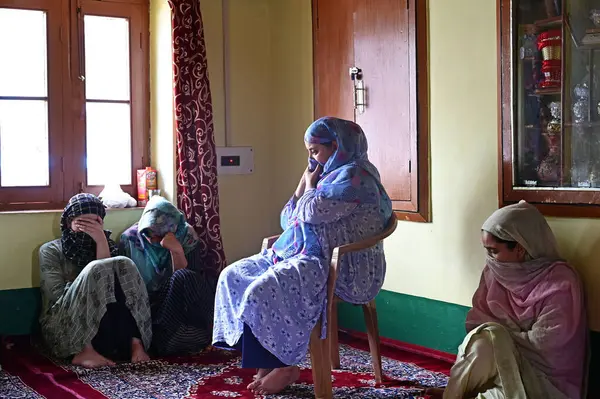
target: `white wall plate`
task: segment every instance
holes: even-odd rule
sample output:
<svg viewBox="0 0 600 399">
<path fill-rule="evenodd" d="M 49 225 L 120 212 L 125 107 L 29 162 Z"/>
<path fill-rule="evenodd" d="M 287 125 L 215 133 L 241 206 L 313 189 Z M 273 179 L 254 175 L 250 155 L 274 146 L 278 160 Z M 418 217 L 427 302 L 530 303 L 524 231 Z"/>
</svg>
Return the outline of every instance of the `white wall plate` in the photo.
<svg viewBox="0 0 600 399">
<path fill-rule="evenodd" d="M 216 147 L 217 157 L 217 167 L 218 175 L 229 175 L 252 174 L 254 170 L 254 166 L 253 147 Z"/>
</svg>

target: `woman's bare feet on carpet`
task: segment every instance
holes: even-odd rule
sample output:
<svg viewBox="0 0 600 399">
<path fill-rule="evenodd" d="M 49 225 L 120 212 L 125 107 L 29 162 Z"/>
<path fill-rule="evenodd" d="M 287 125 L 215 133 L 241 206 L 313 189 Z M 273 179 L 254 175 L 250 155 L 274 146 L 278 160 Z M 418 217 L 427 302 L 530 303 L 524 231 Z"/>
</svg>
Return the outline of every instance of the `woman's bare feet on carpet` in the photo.
<svg viewBox="0 0 600 399">
<path fill-rule="evenodd" d="M 275 369 L 262 378 L 255 381 L 247 386 L 249 390 L 256 394 L 276 394 L 280 392 L 288 386 L 295 382 L 299 378 L 300 370 L 298 366 L 290 366 L 286 367 Z"/>
<path fill-rule="evenodd" d="M 132 343 L 131 360 L 133 363 L 146 362 L 150 360 L 150 358 L 146 352 L 144 348 L 143 343 L 137 338 L 133 338 Z"/>
<path fill-rule="evenodd" d="M 87 344 L 82 351 L 73 358 L 72 364 L 81 366 L 87 368 L 97 368 L 107 366 L 113 366 L 116 364 L 114 362 L 106 358 L 101 355 L 93 348 L 91 344 Z"/>
<path fill-rule="evenodd" d="M 255 381 L 263 378 L 272 371 L 274 370 L 272 369 L 258 369 L 256 374 L 253 377 Z"/>
</svg>

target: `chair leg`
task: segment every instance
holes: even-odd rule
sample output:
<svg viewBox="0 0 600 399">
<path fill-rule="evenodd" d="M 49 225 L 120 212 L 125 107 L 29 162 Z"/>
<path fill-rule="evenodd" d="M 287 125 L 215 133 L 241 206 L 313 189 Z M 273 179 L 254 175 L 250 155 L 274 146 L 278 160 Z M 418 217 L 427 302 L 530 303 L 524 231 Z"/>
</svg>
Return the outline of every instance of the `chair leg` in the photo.
<svg viewBox="0 0 600 399">
<path fill-rule="evenodd" d="M 382 384 L 382 364 L 380 346 L 380 341 L 375 300 L 372 301 L 362 306 L 368 333 L 368 338 L 373 367 L 374 369 L 375 379 L 378 384 Z"/>
<path fill-rule="evenodd" d="M 338 322 L 338 305 L 335 301 L 332 306 L 332 310 L 331 314 L 329 318 L 329 327 L 328 336 L 330 340 L 329 345 L 331 361 L 332 369 L 340 369 L 340 361 L 339 346 L 338 335 L 339 331 Z"/>
<path fill-rule="evenodd" d="M 331 364 L 329 354 L 329 344 L 328 340 L 320 340 L 321 324 L 319 321 L 311 333 L 310 342 L 310 354 L 315 396 L 316 399 L 333 399 Z"/>
</svg>

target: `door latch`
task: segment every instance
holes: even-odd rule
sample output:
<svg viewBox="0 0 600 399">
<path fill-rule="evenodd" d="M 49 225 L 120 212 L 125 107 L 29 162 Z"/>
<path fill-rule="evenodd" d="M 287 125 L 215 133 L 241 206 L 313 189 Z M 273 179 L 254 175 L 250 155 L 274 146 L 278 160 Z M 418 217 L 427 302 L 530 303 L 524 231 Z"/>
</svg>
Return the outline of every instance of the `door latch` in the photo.
<svg viewBox="0 0 600 399">
<path fill-rule="evenodd" d="M 363 75 L 362 70 L 355 66 L 350 68 L 349 69 L 349 74 L 351 79 L 353 83 L 353 101 L 354 109 L 360 114 L 364 113 L 366 106 L 366 90 L 364 86 Z"/>
</svg>

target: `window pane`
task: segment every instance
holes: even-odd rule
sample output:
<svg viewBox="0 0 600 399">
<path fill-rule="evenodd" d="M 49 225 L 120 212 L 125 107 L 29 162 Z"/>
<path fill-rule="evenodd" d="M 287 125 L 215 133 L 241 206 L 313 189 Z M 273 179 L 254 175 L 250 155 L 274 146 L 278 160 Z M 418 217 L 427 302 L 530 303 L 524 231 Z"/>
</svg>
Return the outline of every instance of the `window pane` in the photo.
<svg viewBox="0 0 600 399">
<path fill-rule="evenodd" d="M 14 96 L 47 97 L 47 60 L 46 13 L 41 11 L 0 8 L 0 96 Z"/>
<path fill-rule="evenodd" d="M 5 187 L 49 186 L 48 125 L 47 101 L 18 100 L 0 100 L 0 186 Z"/>
<path fill-rule="evenodd" d="M 130 105 L 118 103 L 87 103 L 86 111 L 87 137 L 87 173 L 88 185 L 102 185 L 112 182 L 124 185 L 131 184 L 132 167 L 131 160 L 131 136 Z"/>
<path fill-rule="evenodd" d="M 128 19 L 86 15 L 84 19 L 85 43 L 86 99 L 112 100 L 129 100 L 130 82 L 129 24 Z"/>
</svg>

